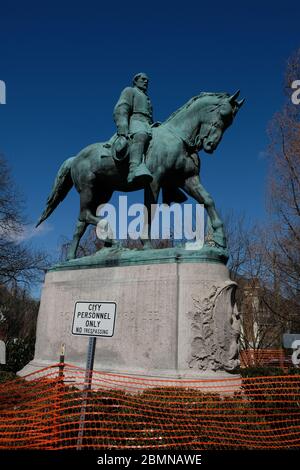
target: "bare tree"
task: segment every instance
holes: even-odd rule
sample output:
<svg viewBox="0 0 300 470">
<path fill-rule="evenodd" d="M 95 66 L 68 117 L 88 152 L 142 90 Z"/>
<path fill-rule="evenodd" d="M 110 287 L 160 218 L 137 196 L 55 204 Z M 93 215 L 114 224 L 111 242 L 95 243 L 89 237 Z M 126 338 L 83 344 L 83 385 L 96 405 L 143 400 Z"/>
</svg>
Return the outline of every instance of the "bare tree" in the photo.
<svg viewBox="0 0 300 470">
<path fill-rule="evenodd" d="M 22 241 L 22 234 L 26 227 L 24 217 L 24 204 L 13 182 L 9 168 L 5 159 L 0 156 L 0 338 L 6 342 L 8 363 L 12 370 L 18 370 L 32 358 L 34 347 L 36 323 L 39 303 L 30 297 L 30 289 L 32 285 L 42 279 L 47 263 L 47 257 L 44 252 L 39 252 L 31 248 L 26 242 Z"/>
<path fill-rule="evenodd" d="M 257 349 L 273 347 L 280 345 L 282 332 L 285 328 L 286 319 L 283 315 L 282 319 L 274 310 L 274 303 L 275 299 L 271 278 L 268 253 L 270 249 L 269 243 L 268 228 L 262 226 L 257 223 L 252 225 L 246 221 L 245 215 L 232 212 L 224 216 L 225 226 L 230 256 L 228 265 L 232 279 L 239 283 L 236 298 L 242 322 L 241 343 L 242 349 Z"/>
<path fill-rule="evenodd" d="M 282 110 L 274 116 L 269 129 L 270 141 L 269 153 L 270 165 L 268 193 L 269 197 L 268 204 L 271 217 L 271 223 L 270 232 L 274 248 L 269 253 L 269 260 L 273 267 L 273 280 L 274 288 L 279 295 L 288 300 L 288 309 L 290 313 L 290 324 L 296 323 L 300 330 L 300 202 L 300 107 L 292 103 L 291 98 L 292 90 L 291 85 L 293 81 L 300 78 L 300 48 L 288 61 L 285 79 L 285 90 L 287 94 L 287 101 Z M 279 302 L 279 309 L 283 310 L 284 306 Z"/>
<path fill-rule="evenodd" d="M 240 287 L 238 294 L 239 309 L 242 314 L 243 328 L 242 344 L 245 349 L 250 347 L 255 349 L 280 346 L 283 331 L 300 332 L 300 107 L 293 104 L 291 100 L 292 89 L 291 84 L 300 78 L 300 49 L 288 60 L 284 90 L 287 98 L 282 110 L 275 115 L 269 126 L 270 145 L 268 150 L 269 158 L 269 172 L 267 188 L 268 216 L 264 222 L 250 227 L 243 216 L 230 215 L 225 218 L 230 254 L 229 266 L 233 279 L 237 280 Z"/>
<path fill-rule="evenodd" d="M 23 202 L 15 187 L 6 161 L 3 156 L 0 156 L 0 284 L 12 284 L 21 283 L 29 285 L 40 280 L 45 268 L 47 264 L 47 258 L 45 253 L 34 250 L 27 244 L 20 242 L 20 236 L 25 227 L 23 211 Z"/>
</svg>

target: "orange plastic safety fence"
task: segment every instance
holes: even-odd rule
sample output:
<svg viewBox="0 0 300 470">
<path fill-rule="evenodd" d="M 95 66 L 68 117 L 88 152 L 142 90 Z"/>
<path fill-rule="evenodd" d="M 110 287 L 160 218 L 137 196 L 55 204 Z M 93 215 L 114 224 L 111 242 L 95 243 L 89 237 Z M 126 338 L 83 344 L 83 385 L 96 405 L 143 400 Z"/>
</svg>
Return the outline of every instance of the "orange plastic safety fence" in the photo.
<svg viewBox="0 0 300 470">
<path fill-rule="evenodd" d="M 248 350 L 244 350 L 240 352 L 240 359 L 241 367 L 262 366 L 270 366 L 279 367 L 284 369 L 292 366 L 291 357 L 287 356 L 285 350 L 281 349 L 259 349 L 255 350 L 252 349 Z"/>
<path fill-rule="evenodd" d="M 58 364 L 29 376 L 5 382 L 0 387 L 0 449 L 171 449 L 194 450 L 217 449 L 300 449 L 300 375 L 294 375 L 216 380 L 175 380 L 149 379 L 94 371 L 91 391 L 84 392 L 85 370 L 69 365 L 64 366 L 63 374 L 58 374 Z"/>
</svg>

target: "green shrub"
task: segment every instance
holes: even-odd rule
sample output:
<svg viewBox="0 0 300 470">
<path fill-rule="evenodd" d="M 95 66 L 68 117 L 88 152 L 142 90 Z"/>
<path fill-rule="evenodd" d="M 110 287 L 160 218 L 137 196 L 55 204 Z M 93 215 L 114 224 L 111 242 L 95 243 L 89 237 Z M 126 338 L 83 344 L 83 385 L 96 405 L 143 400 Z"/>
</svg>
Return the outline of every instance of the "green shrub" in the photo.
<svg viewBox="0 0 300 470">
<path fill-rule="evenodd" d="M 29 362 L 33 359 L 34 354 L 35 338 L 26 339 L 20 338 L 10 339 L 6 344 L 6 352 L 7 362 L 5 370 L 12 372 L 16 372 L 20 370 Z"/>
</svg>

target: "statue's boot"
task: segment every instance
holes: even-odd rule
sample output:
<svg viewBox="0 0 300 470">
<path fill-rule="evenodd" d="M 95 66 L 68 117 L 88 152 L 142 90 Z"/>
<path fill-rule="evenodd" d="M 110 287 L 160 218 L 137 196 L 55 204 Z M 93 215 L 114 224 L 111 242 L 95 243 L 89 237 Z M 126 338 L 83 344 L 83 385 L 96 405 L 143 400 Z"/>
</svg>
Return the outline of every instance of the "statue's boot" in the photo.
<svg viewBox="0 0 300 470">
<path fill-rule="evenodd" d="M 149 184 L 153 180 L 153 176 L 147 167 L 142 161 L 144 146 L 144 142 L 132 142 L 130 150 L 130 156 L 129 171 L 127 181 L 130 184 L 134 183 L 143 184 Z"/>
</svg>

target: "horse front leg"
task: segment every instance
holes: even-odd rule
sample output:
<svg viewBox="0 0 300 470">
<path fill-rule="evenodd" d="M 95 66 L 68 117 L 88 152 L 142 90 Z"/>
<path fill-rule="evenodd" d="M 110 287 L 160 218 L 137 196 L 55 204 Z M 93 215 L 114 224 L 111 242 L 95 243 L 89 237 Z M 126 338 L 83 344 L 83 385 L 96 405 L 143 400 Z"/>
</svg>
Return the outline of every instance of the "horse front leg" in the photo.
<svg viewBox="0 0 300 470">
<path fill-rule="evenodd" d="M 210 220 L 213 231 L 213 240 L 217 245 L 221 247 L 226 248 L 227 244 L 225 235 L 224 230 L 223 223 L 218 214 L 215 207 L 215 204 L 211 196 L 206 190 L 201 183 L 198 176 L 194 176 L 187 179 L 183 187 L 187 194 L 193 198 L 199 203 L 204 205 Z"/>
</svg>

